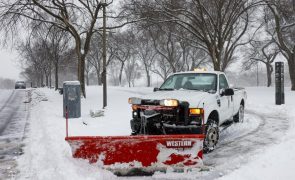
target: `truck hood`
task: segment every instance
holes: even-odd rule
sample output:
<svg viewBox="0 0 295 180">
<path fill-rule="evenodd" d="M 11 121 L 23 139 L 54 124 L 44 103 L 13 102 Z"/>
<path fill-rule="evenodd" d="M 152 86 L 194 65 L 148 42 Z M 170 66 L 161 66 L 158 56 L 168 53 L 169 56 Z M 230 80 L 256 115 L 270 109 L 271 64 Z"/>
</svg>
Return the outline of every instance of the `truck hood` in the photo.
<svg viewBox="0 0 295 180">
<path fill-rule="evenodd" d="M 200 91 L 188 90 L 176 90 L 172 91 L 158 91 L 151 94 L 145 95 L 140 97 L 140 98 L 145 99 L 157 100 L 168 99 L 176 99 L 180 101 L 185 101 L 189 103 L 190 105 L 190 107 L 198 107 L 199 103 L 206 97 L 210 94 L 209 93 Z"/>
</svg>

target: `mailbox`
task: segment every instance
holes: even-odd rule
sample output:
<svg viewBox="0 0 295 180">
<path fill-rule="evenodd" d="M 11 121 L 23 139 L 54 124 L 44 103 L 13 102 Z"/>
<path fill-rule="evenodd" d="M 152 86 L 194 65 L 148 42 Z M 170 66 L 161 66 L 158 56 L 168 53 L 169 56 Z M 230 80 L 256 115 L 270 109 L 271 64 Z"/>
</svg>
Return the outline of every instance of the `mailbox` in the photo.
<svg viewBox="0 0 295 180">
<path fill-rule="evenodd" d="M 285 103 L 284 90 L 284 63 L 282 62 L 276 62 L 275 65 L 275 97 L 276 105 L 280 105 Z"/>
<path fill-rule="evenodd" d="M 63 84 L 63 116 L 66 117 L 66 109 L 68 112 L 68 118 L 77 118 L 81 117 L 81 103 L 80 86 L 80 82 L 78 81 L 65 81 Z"/>
</svg>

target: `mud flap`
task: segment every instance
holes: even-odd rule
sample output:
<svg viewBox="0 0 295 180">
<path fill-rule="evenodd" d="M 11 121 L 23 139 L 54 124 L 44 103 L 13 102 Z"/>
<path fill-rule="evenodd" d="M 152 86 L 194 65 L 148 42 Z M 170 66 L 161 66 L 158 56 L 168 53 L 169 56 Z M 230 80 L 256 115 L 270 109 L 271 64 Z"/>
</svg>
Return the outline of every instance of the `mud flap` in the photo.
<svg viewBox="0 0 295 180">
<path fill-rule="evenodd" d="M 70 144 L 74 158 L 80 158 L 89 160 L 90 163 L 94 163 L 103 168 L 110 170 L 116 174 L 125 175 L 138 170 L 145 172 L 165 171 L 168 168 L 178 169 L 185 168 L 194 168 L 201 167 L 203 164 L 202 160 L 203 156 L 203 145 L 204 135 L 158 135 L 136 136 L 113 136 L 103 137 L 99 136 L 93 137 L 66 137 L 66 141 Z"/>
</svg>

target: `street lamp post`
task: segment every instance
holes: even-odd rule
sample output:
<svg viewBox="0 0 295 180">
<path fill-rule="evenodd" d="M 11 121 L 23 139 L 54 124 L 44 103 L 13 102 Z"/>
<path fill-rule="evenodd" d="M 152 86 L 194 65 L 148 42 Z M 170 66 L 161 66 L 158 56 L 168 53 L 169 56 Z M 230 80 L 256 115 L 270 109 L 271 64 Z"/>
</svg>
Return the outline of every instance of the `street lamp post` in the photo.
<svg viewBox="0 0 295 180">
<path fill-rule="evenodd" d="M 106 50 L 106 8 L 107 4 L 106 0 L 101 0 L 101 2 L 103 9 L 103 80 L 103 107 L 104 109 L 107 105 L 107 77 L 106 60 L 106 55 L 107 57 Z"/>
</svg>

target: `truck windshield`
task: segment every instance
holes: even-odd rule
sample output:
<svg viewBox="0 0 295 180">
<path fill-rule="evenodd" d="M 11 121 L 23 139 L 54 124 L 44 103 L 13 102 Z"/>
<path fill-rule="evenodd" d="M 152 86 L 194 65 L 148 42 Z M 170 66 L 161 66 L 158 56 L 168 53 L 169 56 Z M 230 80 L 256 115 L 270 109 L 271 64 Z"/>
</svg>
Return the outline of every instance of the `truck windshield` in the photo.
<svg viewBox="0 0 295 180">
<path fill-rule="evenodd" d="M 184 74 L 176 74 L 169 77 L 161 86 L 159 90 L 177 90 L 181 89 L 196 90 L 210 92 L 216 92 L 217 86 L 217 76 L 216 74 L 204 73 L 188 73 Z"/>
</svg>

